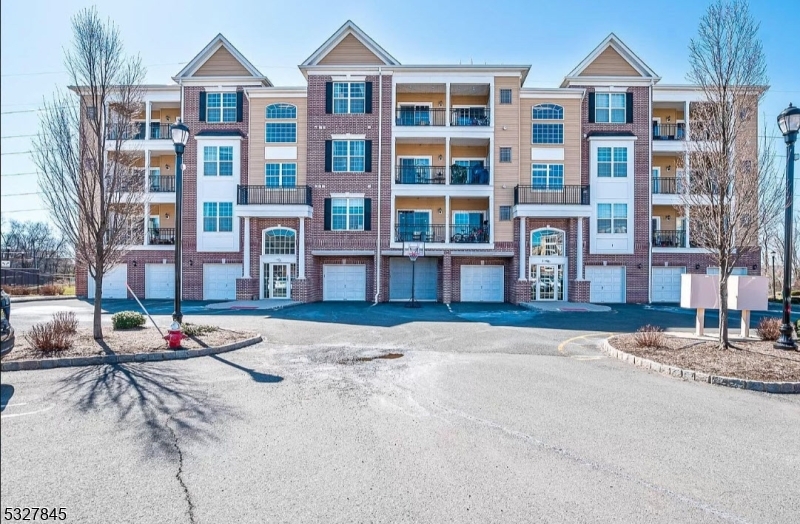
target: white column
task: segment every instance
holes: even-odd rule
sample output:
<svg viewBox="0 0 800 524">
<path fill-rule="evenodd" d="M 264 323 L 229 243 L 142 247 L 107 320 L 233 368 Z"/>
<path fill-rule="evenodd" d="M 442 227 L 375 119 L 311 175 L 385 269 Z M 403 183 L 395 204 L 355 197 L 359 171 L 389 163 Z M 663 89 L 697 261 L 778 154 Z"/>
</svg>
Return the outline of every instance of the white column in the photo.
<svg viewBox="0 0 800 524">
<path fill-rule="evenodd" d="M 152 105 L 152 101 L 147 101 L 146 104 L 146 109 L 145 122 L 146 126 L 145 133 L 145 139 L 148 140 L 151 138 L 151 123 Z"/>
<path fill-rule="evenodd" d="M 149 179 L 151 159 L 151 153 L 149 149 L 145 149 L 145 159 L 144 163 L 145 167 L 144 172 L 144 182 L 145 192 L 150 192 L 150 183 Z"/>
<path fill-rule="evenodd" d="M 689 114 L 690 105 L 689 101 L 684 101 L 684 120 L 685 129 L 684 131 L 686 141 L 689 139 L 689 130 L 690 112 Z"/>
<path fill-rule="evenodd" d="M 298 254 L 298 279 L 305 279 L 305 234 L 304 230 L 305 219 L 300 217 L 299 222 L 299 234 L 297 250 Z"/>
<path fill-rule="evenodd" d="M 244 243 L 243 266 L 243 278 L 250 278 L 250 267 L 251 263 L 250 259 L 251 255 L 250 238 L 250 217 L 244 217 Z"/>
<path fill-rule="evenodd" d="M 583 217 L 579 217 L 578 219 L 576 239 L 576 276 L 577 274 L 576 280 L 584 280 L 583 255 Z"/>
<path fill-rule="evenodd" d="M 445 179 L 446 177 L 445 183 L 450 185 L 451 179 L 450 181 L 451 176 L 450 169 L 451 162 L 450 157 L 450 137 L 448 136 L 445 143 Z M 448 121 L 449 123 L 449 116 Z"/>
<path fill-rule="evenodd" d="M 450 215 L 451 217 L 450 208 L 450 196 L 445 196 L 445 214 L 446 212 L 445 219 L 445 243 L 449 243 L 451 239 L 450 222 Z"/>
<path fill-rule="evenodd" d="M 145 201 L 144 206 L 144 229 L 143 233 L 144 239 L 144 245 L 149 245 L 149 225 L 150 203 Z"/>
<path fill-rule="evenodd" d="M 684 225 L 685 233 L 684 233 L 686 245 L 683 247 L 690 247 L 690 229 L 689 225 L 690 217 L 690 209 L 688 205 L 684 209 Z"/>
<path fill-rule="evenodd" d="M 523 281 L 527 280 L 527 274 L 526 269 L 527 265 L 526 254 L 527 239 L 526 224 L 526 217 L 520 217 L 519 220 L 520 224 L 519 229 L 519 275 L 518 280 Z"/>
<path fill-rule="evenodd" d="M 446 126 L 450 126 L 451 115 L 450 98 L 450 84 L 448 81 L 446 84 L 446 105 L 445 103 L 446 110 L 445 114 Z M 449 147 L 449 138 L 448 140 L 448 149 Z"/>
<path fill-rule="evenodd" d="M 488 157 L 487 161 L 488 163 L 488 168 L 490 171 L 490 183 L 493 187 L 495 178 L 494 168 L 495 170 L 494 159 L 494 141 L 492 136 L 489 140 Z"/>
</svg>

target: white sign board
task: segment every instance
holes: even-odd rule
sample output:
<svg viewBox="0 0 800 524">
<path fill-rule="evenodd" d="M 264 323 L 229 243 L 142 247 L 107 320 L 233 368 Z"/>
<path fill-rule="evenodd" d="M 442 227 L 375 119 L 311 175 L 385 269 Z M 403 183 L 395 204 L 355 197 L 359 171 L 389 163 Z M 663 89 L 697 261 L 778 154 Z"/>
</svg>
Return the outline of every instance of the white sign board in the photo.
<svg viewBox="0 0 800 524">
<path fill-rule="evenodd" d="M 691 274 L 683 274 L 681 277 L 681 295 L 680 306 L 684 308 L 701 309 L 719 309 L 719 275 Z"/>
<path fill-rule="evenodd" d="M 403 247 L 403 256 L 416 258 L 419 257 L 423 257 L 425 248 L 424 243 L 418 242 L 420 243 L 412 242 L 406 242 Z"/>
<path fill-rule="evenodd" d="M 10 268 L 11 266 L 11 262 L 8 260 L 3 260 L 1 266 L 2 267 L 6 268 Z"/>
<path fill-rule="evenodd" d="M 733 310 L 750 311 L 763 311 L 768 310 L 768 278 L 763 276 L 741 276 L 731 275 L 728 280 L 728 308 Z"/>
</svg>

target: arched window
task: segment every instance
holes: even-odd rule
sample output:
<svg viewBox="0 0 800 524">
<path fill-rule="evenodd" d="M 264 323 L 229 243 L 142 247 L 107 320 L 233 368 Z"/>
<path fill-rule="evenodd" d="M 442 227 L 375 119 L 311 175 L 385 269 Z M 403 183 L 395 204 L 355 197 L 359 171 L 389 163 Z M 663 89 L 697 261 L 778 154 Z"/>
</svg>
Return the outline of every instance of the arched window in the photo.
<svg viewBox="0 0 800 524">
<path fill-rule="evenodd" d="M 531 234 L 531 256 L 564 256 L 565 252 L 565 236 L 563 231 L 549 228 L 545 228 L 534 230 Z"/>
<path fill-rule="evenodd" d="M 263 254 L 268 255 L 294 255 L 296 252 L 296 235 L 294 230 L 283 228 L 273 228 L 264 231 L 263 244 Z"/>
<path fill-rule="evenodd" d="M 534 106 L 532 109 L 532 118 L 535 120 L 563 120 L 564 116 L 564 111 L 562 106 L 549 103 L 544 103 Z"/>
<path fill-rule="evenodd" d="M 272 104 L 266 107 L 266 119 L 297 119 L 297 108 L 293 105 L 285 103 L 275 103 L 277 104 Z"/>
</svg>

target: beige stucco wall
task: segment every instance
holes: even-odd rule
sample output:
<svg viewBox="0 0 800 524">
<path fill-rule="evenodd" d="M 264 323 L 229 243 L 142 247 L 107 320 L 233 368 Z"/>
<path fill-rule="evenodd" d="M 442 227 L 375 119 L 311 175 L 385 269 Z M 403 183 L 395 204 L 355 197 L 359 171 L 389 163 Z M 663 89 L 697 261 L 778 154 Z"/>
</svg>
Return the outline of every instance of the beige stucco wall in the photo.
<svg viewBox="0 0 800 524">
<path fill-rule="evenodd" d="M 252 76 L 247 70 L 223 45 L 192 75 L 198 77 L 217 76 Z"/>
<path fill-rule="evenodd" d="M 266 107 L 275 103 L 285 103 L 295 105 L 297 109 L 297 120 L 275 120 L 275 122 L 288 122 L 295 121 L 297 125 L 297 144 L 274 144 L 278 146 L 297 146 L 297 159 L 279 159 L 269 160 L 270 163 L 297 163 L 297 185 L 306 185 L 307 133 L 307 99 L 303 97 L 251 97 L 249 101 L 250 122 L 248 180 L 248 185 L 263 185 L 265 178 L 265 149 L 267 145 L 265 141 Z"/>
<path fill-rule="evenodd" d="M 581 181 L 581 98 L 559 99 L 543 97 L 523 98 L 521 102 L 521 142 L 522 146 L 519 185 L 532 185 L 531 175 L 532 171 L 531 148 L 564 148 L 564 185 L 579 185 Z M 564 144 L 532 144 L 532 108 L 537 104 L 550 103 L 560 105 L 564 108 Z M 537 120 L 537 123 L 558 123 L 562 121 L 550 120 Z M 536 163 L 560 163 L 557 161 L 539 161 Z"/>
<path fill-rule="evenodd" d="M 351 34 L 349 34 L 324 57 L 319 62 L 320 65 L 338 65 L 343 64 L 354 65 L 358 64 L 375 65 L 384 63 L 377 56 L 370 51 L 355 37 Z"/>
<path fill-rule="evenodd" d="M 590 64 L 581 72 L 579 76 L 641 76 L 618 52 L 611 47 L 608 47 Z"/>
<path fill-rule="evenodd" d="M 520 149 L 520 141 L 521 101 L 519 96 L 520 84 L 520 79 L 515 77 L 503 77 L 499 76 L 495 78 L 494 97 L 494 124 L 495 134 L 493 148 L 494 165 L 492 167 L 492 174 L 494 182 L 494 207 L 491 221 L 494 232 L 495 241 L 504 242 L 513 242 L 513 220 L 500 221 L 500 206 L 513 206 L 514 187 L 519 184 L 521 160 L 523 155 Z M 508 163 L 500 163 L 500 147 L 510 147 L 512 161 Z M 500 104 L 500 89 L 511 89 L 511 104 Z M 530 159 L 530 151 L 525 147 L 525 153 Z"/>
</svg>

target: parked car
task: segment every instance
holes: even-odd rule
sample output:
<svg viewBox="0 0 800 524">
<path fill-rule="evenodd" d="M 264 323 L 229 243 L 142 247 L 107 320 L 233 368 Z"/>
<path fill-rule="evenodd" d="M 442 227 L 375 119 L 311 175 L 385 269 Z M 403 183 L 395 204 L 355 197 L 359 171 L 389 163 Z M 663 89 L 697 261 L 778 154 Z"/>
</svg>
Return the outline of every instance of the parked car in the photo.
<svg viewBox="0 0 800 524">
<path fill-rule="evenodd" d="M 0 320 L 1 336 L 0 355 L 5 355 L 13 349 L 15 341 L 15 337 L 14 330 L 10 323 L 10 296 L 3 291 L 0 291 Z"/>
</svg>

